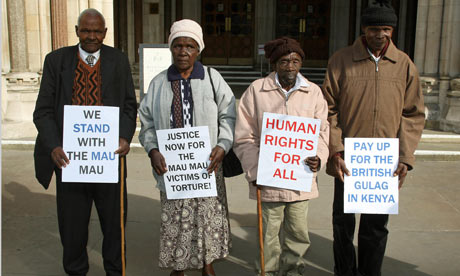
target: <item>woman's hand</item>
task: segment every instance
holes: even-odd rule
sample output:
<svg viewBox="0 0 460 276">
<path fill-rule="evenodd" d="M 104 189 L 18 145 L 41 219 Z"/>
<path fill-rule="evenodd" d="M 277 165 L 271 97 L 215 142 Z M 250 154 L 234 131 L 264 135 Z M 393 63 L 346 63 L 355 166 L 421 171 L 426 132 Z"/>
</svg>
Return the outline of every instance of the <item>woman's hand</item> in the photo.
<svg viewBox="0 0 460 276">
<path fill-rule="evenodd" d="M 207 169 L 208 173 L 217 172 L 217 170 L 220 164 L 225 156 L 225 151 L 220 146 L 216 146 L 212 151 L 209 159 L 211 160 L 211 161 Z"/>
<path fill-rule="evenodd" d="M 157 174 L 161 176 L 162 175 L 167 171 L 166 165 L 164 157 L 158 150 L 159 149 L 153 149 L 149 152 L 150 162 L 151 160 L 151 165 Z"/>
</svg>

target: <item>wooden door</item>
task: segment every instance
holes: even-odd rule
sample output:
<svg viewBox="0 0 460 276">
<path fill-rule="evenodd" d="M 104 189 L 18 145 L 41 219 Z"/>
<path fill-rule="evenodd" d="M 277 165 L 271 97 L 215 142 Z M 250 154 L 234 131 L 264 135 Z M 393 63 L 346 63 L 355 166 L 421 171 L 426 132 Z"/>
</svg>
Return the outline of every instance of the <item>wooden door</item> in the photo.
<svg viewBox="0 0 460 276">
<path fill-rule="evenodd" d="M 301 45 L 305 53 L 306 57 L 303 64 L 305 66 L 326 66 L 329 55 L 330 12 L 331 5 L 329 0 L 277 0 L 277 12 L 276 37 L 287 36 L 296 39 Z"/>
<path fill-rule="evenodd" d="M 229 64 L 248 65 L 253 63 L 254 47 L 254 0 L 223 0 L 219 1 L 213 0 L 203 0 L 202 5 L 202 23 L 204 36 L 205 48 L 202 54 L 202 61 L 206 64 Z"/>
</svg>

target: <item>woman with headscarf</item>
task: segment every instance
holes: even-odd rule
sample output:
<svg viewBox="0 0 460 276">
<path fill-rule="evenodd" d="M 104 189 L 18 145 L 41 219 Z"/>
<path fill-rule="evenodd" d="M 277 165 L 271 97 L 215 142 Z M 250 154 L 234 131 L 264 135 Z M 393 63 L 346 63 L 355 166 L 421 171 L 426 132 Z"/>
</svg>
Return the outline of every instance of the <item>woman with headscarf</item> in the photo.
<svg viewBox="0 0 460 276">
<path fill-rule="evenodd" d="M 175 22 L 172 26 L 168 42 L 173 58 L 173 65 L 159 74 L 151 81 L 147 93 L 139 107 L 139 116 L 142 124 L 139 139 L 149 156 L 161 198 L 161 215 L 159 267 L 173 269 L 170 275 L 177 276 L 184 275 L 184 270 L 193 269 L 202 269 L 202 275 L 215 275 L 212 265 L 213 261 L 227 256 L 231 247 L 227 200 L 221 162 L 232 146 L 236 113 L 234 96 L 230 88 L 219 73 L 213 69 L 209 70 L 195 59 L 204 48 L 202 29 L 199 24 L 191 20 L 185 19 Z M 186 128 L 196 126 L 209 126 L 211 149 L 208 172 L 215 171 L 217 191 L 217 197 L 208 197 L 172 200 L 167 200 L 163 176 L 167 169 L 164 157 L 158 148 L 156 130 L 175 128 Z"/>
</svg>

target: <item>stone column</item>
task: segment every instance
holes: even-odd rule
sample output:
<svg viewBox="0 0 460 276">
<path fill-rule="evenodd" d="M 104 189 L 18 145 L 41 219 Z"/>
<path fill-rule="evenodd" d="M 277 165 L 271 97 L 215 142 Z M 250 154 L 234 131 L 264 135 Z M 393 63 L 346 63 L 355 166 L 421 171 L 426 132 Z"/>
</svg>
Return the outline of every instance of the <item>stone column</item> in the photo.
<svg viewBox="0 0 460 276">
<path fill-rule="evenodd" d="M 10 70 L 10 61 L 9 54 L 10 56 L 9 47 L 9 40 L 8 27 L 7 14 L 6 1 L 1 1 L 1 23 L 2 23 L 1 27 L 2 37 L 1 41 L 2 45 L 2 57 L 1 64 L 2 68 L 1 83 L 1 114 L 2 118 L 4 118 L 7 106 L 7 92 L 6 79 L 6 75 Z"/>
<path fill-rule="evenodd" d="M 443 0 L 430 0 L 429 3 L 428 16 L 426 41 L 424 70 L 422 71 L 426 74 L 434 75 L 438 74 L 439 58 L 440 45 L 440 41 L 442 29 L 443 5 Z"/>
<path fill-rule="evenodd" d="M 52 39 L 53 35 L 52 34 L 52 30 L 51 5 L 50 1 L 39 1 L 38 4 L 39 29 L 40 43 L 40 70 L 41 72 L 46 55 L 53 50 Z M 66 32 L 64 28 L 63 33 Z"/>
<path fill-rule="evenodd" d="M 51 0 L 51 18 L 52 24 L 51 22 L 52 30 L 52 46 L 53 50 L 55 50 L 68 45 L 67 26 L 67 1 L 57 0 Z"/>
<path fill-rule="evenodd" d="M 2 37 L 1 41 L 2 45 L 2 59 L 1 63 L 2 69 L 2 73 L 8 73 L 10 70 L 10 62 L 9 55 L 10 57 L 9 44 L 8 23 L 8 18 L 7 14 L 6 1 L 2 1 L 1 4 L 2 5 L 1 10 L 1 20 L 2 24 L 1 27 Z"/>
<path fill-rule="evenodd" d="M 424 74 L 424 69 L 426 45 L 426 39 L 427 33 L 426 31 L 427 27 L 427 23 L 429 0 L 419 0 L 417 10 L 416 34 L 414 54 L 414 61 L 420 74 Z"/>
<path fill-rule="evenodd" d="M 10 52 L 11 72 L 24 72 L 28 70 L 28 65 L 27 44 L 25 24 L 25 9 L 24 0 L 7 0 L 8 26 L 10 48 Z"/>
<path fill-rule="evenodd" d="M 460 72 L 460 59 L 458 59 L 459 55 L 457 54 L 459 45 L 458 41 L 460 40 L 458 24 L 460 23 L 458 16 L 460 16 L 460 3 L 456 0 L 445 0 L 445 3 L 442 24 L 441 46 L 440 51 L 440 55 L 439 72 L 441 76 L 448 76 L 453 77 L 457 76 Z"/>
<path fill-rule="evenodd" d="M 105 19 L 106 24 L 107 32 L 106 36 L 104 40 L 104 44 L 108 45 L 113 47 L 115 45 L 114 40 L 114 1 L 110 0 L 91 0 L 90 3 L 90 7 L 99 10 L 103 15 Z"/>
<path fill-rule="evenodd" d="M 439 54 L 438 61 L 438 73 L 440 77 L 439 82 L 440 82 L 439 89 L 439 102 L 441 114 L 441 119 L 446 118 L 447 112 L 449 108 L 448 105 L 447 95 L 449 90 L 450 80 L 448 69 L 449 68 L 450 60 L 452 38 L 452 34 L 451 32 L 452 28 L 451 24 L 453 12 L 451 0 L 444 0 L 444 4 L 441 18 L 440 18 L 442 26 L 439 36 L 440 38 Z"/>
<path fill-rule="evenodd" d="M 2 139 L 9 139 L 27 137 L 33 137 L 37 134 L 32 121 L 32 116 L 39 87 L 39 75 L 35 72 L 29 72 L 26 26 L 27 18 L 25 10 L 25 4 L 24 0 L 7 0 L 8 28 L 10 52 L 11 72 L 5 75 L 7 94 L 7 99 L 5 115 L 2 119 Z"/>
</svg>

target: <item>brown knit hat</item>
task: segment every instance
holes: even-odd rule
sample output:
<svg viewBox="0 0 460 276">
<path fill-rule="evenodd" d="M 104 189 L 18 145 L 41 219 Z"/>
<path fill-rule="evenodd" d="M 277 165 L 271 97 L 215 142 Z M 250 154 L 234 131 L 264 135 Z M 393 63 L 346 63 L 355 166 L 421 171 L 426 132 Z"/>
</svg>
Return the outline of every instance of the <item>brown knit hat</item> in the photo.
<svg viewBox="0 0 460 276">
<path fill-rule="evenodd" d="M 264 45 L 265 57 L 269 59 L 271 63 L 275 63 L 281 57 L 290 53 L 295 52 L 299 54 L 304 60 L 305 54 L 300 45 L 296 40 L 287 37 L 283 37 L 268 42 Z"/>
</svg>

